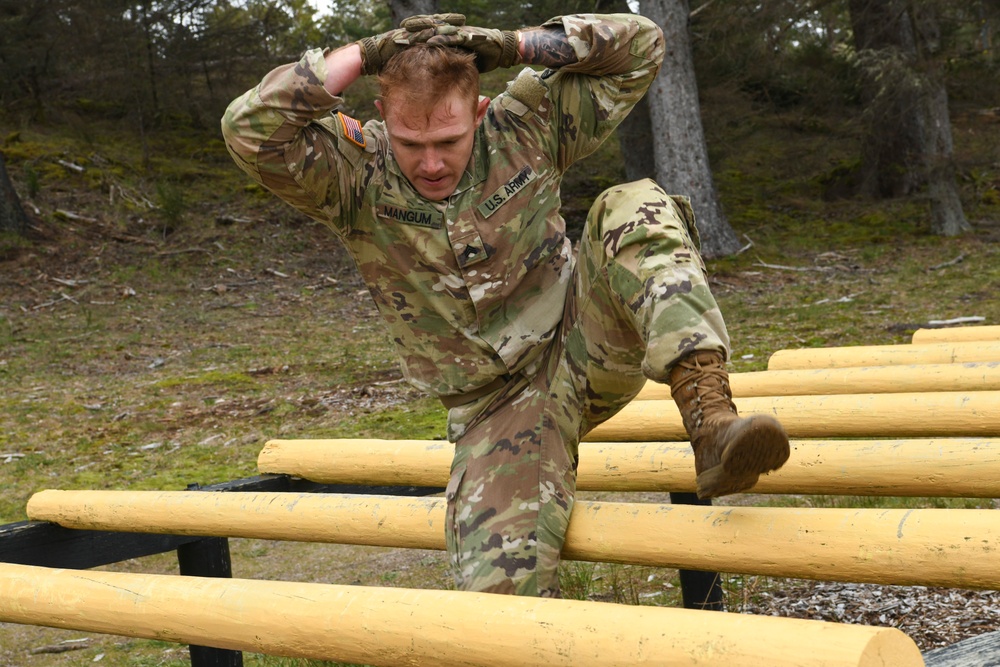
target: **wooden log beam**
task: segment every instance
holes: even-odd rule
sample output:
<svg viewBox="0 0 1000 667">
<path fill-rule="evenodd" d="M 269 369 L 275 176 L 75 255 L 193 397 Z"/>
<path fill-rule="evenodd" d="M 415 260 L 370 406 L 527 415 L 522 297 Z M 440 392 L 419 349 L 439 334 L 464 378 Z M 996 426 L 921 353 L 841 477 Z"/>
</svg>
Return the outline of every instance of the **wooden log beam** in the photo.
<svg viewBox="0 0 1000 667">
<path fill-rule="evenodd" d="M 925 344 L 975 341 L 1000 341 L 1000 325 L 987 325 L 983 326 L 974 326 L 920 329 L 914 332 L 910 341 L 914 344 Z"/>
<path fill-rule="evenodd" d="M 923 438 L 880 440 L 792 440 L 792 456 L 782 469 L 762 477 L 751 492 L 881 496 L 1000 497 L 1000 438 Z M 344 439 L 305 439 L 297 440 L 270 440 L 257 457 L 261 473 L 285 474 L 334 485 L 405 485 L 445 487 L 455 446 L 445 441 Z M 585 442 L 580 444 L 577 488 L 582 491 L 634 491 L 695 492 L 694 457 L 687 442 Z"/>
<path fill-rule="evenodd" d="M 1000 391 L 975 392 L 957 392 L 763 397 L 739 398 L 734 401 L 742 415 L 758 413 L 771 414 L 781 421 L 791 438 L 824 438 L 992 436 L 1000 435 Z M 613 417 L 590 432 L 585 438 L 590 441 L 651 441 L 688 439 L 678 411 L 672 400 L 634 401 Z"/>
<path fill-rule="evenodd" d="M 842 581 L 1000 589 L 1000 570 L 988 555 L 1000 548 L 1000 516 L 994 510 L 793 508 L 724 507 L 595 502 L 578 502 L 574 507 L 563 554 L 568 559 Z M 50 521 L 73 528 L 339 543 L 444 550 L 445 499 L 265 493 L 215 493 L 46 490 L 35 494 L 28 502 L 28 513 L 33 519 Z"/>
<path fill-rule="evenodd" d="M 1000 631 L 994 631 L 965 639 L 951 645 L 934 649 L 926 652 L 924 656 L 926 667 L 987 667 L 991 665 L 1000 665 Z"/>
<path fill-rule="evenodd" d="M 910 345 L 887 345 L 792 349 L 780 350 L 773 353 L 768 362 L 768 370 L 778 370 L 881 366 L 927 364 L 986 362 L 1000 362 L 1000 342 L 982 342 L 981 341 Z"/>
<path fill-rule="evenodd" d="M 730 374 L 730 384 L 734 397 L 857 394 L 1000 390 L 1000 362 L 975 363 L 922 364 L 887 366 L 772 370 Z M 635 400 L 671 400 L 669 385 L 648 381 Z"/>
<path fill-rule="evenodd" d="M 378 484 L 393 485 L 407 485 L 421 479 L 419 486 L 446 486 L 455 449 L 454 444 L 444 440 L 323 439 L 296 439 L 292 440 L 275 439 L 266 442 L 258 455 L 257 466 L 262 474 L 286 474 L 316 481 L 325 480 L 355 480 L 345 484 L 367 483 L 359 480 L 381 480 Z"/>
<path fill-rule="evenodd" d="M 913 641 L 897 629 L 648 606 L 631 606 L 585 601 L 533 598 L 461 592 L 251 580 L 230 580 L 114 572 L 49 570 L 21 565 L 0 565 L 0 621 L 205 645 L 282 656 L 383 666 L 602 667 L 723 664 L 768 667 L 923 666 L 922 656 Z"/>
</svg>

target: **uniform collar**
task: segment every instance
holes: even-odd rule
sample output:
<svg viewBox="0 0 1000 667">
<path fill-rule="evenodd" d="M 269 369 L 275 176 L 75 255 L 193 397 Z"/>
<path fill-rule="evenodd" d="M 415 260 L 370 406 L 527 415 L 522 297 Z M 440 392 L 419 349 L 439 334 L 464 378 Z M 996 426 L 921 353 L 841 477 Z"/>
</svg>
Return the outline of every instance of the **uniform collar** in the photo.
<svg viewBox="0 0 1000 667">
<path fill-rule="evenodd" d="M 477 129 L 471 157 L 465 172 L 461 178 L 454 194 L 458 194 L 476 186 L 487 179 L 489 168 L 489 143 L 486 138 L 485 127 L 489 119 L 485 118 Z"/>
</svg>

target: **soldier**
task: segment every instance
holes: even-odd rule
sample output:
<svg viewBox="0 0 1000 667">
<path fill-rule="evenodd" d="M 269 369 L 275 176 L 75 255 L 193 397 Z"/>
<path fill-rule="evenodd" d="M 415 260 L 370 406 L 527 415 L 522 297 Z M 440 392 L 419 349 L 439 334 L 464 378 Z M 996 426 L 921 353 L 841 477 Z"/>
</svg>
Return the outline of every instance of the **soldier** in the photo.
<svg viewBox="0 0 1000 667">
<path fill-rule="evenodd" d="M 516 32 L 466 26 L 460 14 L 412 17 L 398 29 L 332 51 L 311 50 L 297 63 L 277 68 L 229 107 L 221 125 L 235 162 L 255 180 L 298 209 L 329 227 L 349 250 L 395 342 L 404 376 L 415 386 L 441 398 L 448 411 L 448 435 L 457 447 L 447 491 L 446 539 L 456 584 L 459 589 L 546 596 L 559 595 L 558 562 L 574 500 L 578 442 L 584 434 L 625 406 L 648 379 L 669 383 L 694 449 L 699 496 L 712 497 L 747 490 L 764 473 L 782 466 L 789 454 L 788 438 L 778 422 L 767 416 L 737 417 L 724 367 L 730 345 L 723 318 L 708 286 L 688 199 L 668 195 L 650 179 L 612 188 L 600 195 L 590 211 L 579 250 L 574 255 L 560 213 L 560 181 L 567 168 L 596 149 L 642 97 L 658 71 L 664 52 L 662 33 L 654 23 L 637 15 L 572 15 Z M 362 75 L 379 75 L 381 121 L 361 123 L 337 110 L 341 92 Z M 546 66 L 542 73 L 526 67 L 494 101 L 479 95 L 479 72 L 522 64 Z"/>
</svg>

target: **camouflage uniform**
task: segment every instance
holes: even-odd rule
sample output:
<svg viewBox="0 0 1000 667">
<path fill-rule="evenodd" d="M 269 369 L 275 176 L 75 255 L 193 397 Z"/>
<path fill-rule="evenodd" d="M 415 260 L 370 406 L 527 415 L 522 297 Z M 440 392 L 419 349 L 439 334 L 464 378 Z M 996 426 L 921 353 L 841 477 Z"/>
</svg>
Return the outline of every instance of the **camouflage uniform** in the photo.
<svg viewBox="0 0 1000 667">
<path fill-rule="evenodd" d="M 580 61 L 552 72 L 522 71 L 492 103 L 477 133 L 470 163 L 454 194 L 444 202 L 425 201 L 408 182 L 393 159 L 384 123 L 372 121 L 361 128 L 340 113 L 329 113 L 343 101 L 324 90 L 326 67 L 321 50 L 310 51 L 297 63 L 273 70 L 259 85 L 232 103 L 223 120 L 223 132 L 236 162 L 257 181 L 311 217 L 331 227 L 351 254 L 395 340 L 405 378 L 449 404 L 449 438 L 457 444 L 449 486 L 448 547 L 459 588 L 536 595 L 558 594 L 557 566 L 574 499 L 577 446 L 582 435 L 632 400 L 647 377 L 663 382 L 675 361 L 694 349 L 713 349 L 728 355 L 728 337 L 698 256 L 693 215 L 686 199 L 667 196 L 652 180 L 629 184 L 603 192 L 590 212 L 578 256 L 574 257 L 560 213 L 560 178 L 572 163 L 596 150 L 645 93 L 663 59 L 663 38 L 656 25 L 638 15 L 558 17 Z"/>
</svg>

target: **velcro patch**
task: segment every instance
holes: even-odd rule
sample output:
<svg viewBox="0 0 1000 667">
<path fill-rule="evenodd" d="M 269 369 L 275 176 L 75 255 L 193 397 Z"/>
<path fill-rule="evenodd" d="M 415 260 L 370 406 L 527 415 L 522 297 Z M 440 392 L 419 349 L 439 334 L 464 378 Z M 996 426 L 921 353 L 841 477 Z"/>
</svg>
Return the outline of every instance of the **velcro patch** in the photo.
<svg viewBox="0 0 1000 667">
<path fill-rule="evenodd" d="M 366 144 L 366 140 L 360 122 L 352 117 L 346 115 L 341 112 L 337 112 L 337 116 L 340 121 L 346 138 L 361 148 L 365 148 Z"/>
<path fill-rule="evenodd" d="M 530 165 L 525 165 L 516 175 L 498 189 L 477 207 L 479 212 L 485 219 L 489 217 L 498 210 L 503 205 L 535 179 L 537 175 L 532 169 Z"/>
<path fill-rule="evenodd" d="M 377 206 L 377 215 L 382 218 L 388 219 L 405 224 L 413 225 L 433 229 L 441 229 L 443 221 L 443 216 L 442 212 L 423 209 L 409 209 L 386 204 Z"/>
</svg>

